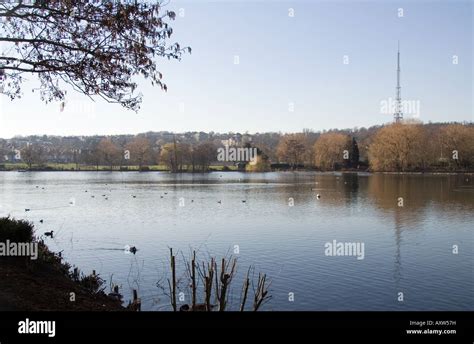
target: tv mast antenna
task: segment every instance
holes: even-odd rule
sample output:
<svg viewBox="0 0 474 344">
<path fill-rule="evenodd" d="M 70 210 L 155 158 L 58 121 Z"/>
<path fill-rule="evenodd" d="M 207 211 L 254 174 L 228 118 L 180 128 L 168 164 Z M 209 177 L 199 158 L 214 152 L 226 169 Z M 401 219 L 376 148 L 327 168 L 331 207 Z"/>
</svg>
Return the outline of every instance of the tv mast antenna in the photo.
<svg viewBox="0 0 474 344">
<path fill-rule="evenodd" d="M 397 80 L 396 95 L 395 106 L 394 121 L 398 123 L 402 121 L 403 119 L 402 105 L 401 94 L 400 76 L 401 72 L 400 65 L 400 43 L 398 40 L 397 66 Z"/>
</svg>

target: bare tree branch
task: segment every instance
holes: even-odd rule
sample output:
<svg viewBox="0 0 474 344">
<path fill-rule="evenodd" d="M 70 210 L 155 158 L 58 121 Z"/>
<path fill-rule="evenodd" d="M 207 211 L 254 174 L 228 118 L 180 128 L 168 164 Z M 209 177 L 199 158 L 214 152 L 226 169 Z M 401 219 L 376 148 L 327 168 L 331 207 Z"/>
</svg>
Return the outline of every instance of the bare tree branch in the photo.
<svg viewBox="0 0 474 344">
<path fill-rule="evenodd" d="M 183 53 L 191 52 L 191 48 L 183 48 L 177 43 L 168 43 L 173 31 L 167 22 L 176 18 L 175 12 L 164 11 L 160 3 L 143 1 L 135 3 L 111 1 L 94 2 L 71 0 L 43 0 L 31 2 L 20 1 L 14 4 L 4 3 L 0 4 L 0 42 L 2 49 L 0 57 L 0 91 L 14 99 L 21 96 L 22 74 L 27 73 L 38 76 L 41 84 L 40 91 L 41 99 L 47 102 L 64 100 L 66 84 L 90 97 L 98 96 L 111 103 L 118 103 L 127 108 L 135 111 L 139 109 L 142 98 L 136 91 L 137 85 L 135 78 L 139 76 L 146 78 L 166 92 L 167 86 L 162 81 L 162 75 L 157 69 L 156 58 L 180 59 Z"/>
</svg>

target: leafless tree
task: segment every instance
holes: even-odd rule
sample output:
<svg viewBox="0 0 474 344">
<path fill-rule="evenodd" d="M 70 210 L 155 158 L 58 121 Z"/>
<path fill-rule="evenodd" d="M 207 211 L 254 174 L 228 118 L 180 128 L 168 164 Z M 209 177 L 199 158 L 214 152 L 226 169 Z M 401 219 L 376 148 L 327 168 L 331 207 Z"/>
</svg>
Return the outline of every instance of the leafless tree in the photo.
<svg viewBox="0 0 474 344">
<path fill-rule="evenodd" d="M 40 164 L 44 162 L 44 151 L 43 147 L 40 146 L 35 144 L 29 144 L 21 150 L 21 157 L 23 161 L 27 164 L 29 169 L 31 169 L 34 163 L 35 164 Z"/>
<path fill-rule="evenodd" d="M 298 133 L 300 134 L 289 134 L 282 136 L 278 145 L 277 150 L 277 154 L 281 162 L 289 163 L 292 167 L 294 169 L 305 161 L 305 155 L 308 151 L 308 147 L 306 138 L 304 134 Z"/>
<path fill-rule="evenodd" d="M 100 161 L 109 166 L 110 166 L 110 170 L 113 170 L 113 166 L 117 164 L 121 159 L 121 151 L 119 147 L 109 138 L 103 138 L 99 143 L 97 147 L 97 153 L 99 156 Z"/>
<path fill-rule="evenodd" d="M 140 170 L 142 170 L 143 166 L 151 160 L 152 154 L 152 149 L 150 141 L 146 137 L 140 136 L 136 136 L 127 146 L 127 148 L 130 152 L 130 157 L 133 162 L 137 164 Z"/>
</svg>

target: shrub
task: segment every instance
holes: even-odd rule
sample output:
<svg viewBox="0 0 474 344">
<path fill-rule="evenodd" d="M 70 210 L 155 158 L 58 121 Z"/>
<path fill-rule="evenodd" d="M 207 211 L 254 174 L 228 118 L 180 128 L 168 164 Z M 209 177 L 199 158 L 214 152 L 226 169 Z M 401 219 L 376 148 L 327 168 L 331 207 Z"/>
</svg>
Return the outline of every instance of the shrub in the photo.
<svg viewBox="0 0 474 344">
<path fill-rule="evenodd" d="M 34 236 L 34 232 L 33 225 L 27 221 L 21 220 L 14 220 L 9 217 L 0 218 L 0 242 L 4 242 L 8 240 L 12 242 L 29 242 L 33 241 Z"/>
<path fill-rule="evenodd" d="M 92 294 L 97 294 L 102 292 L 106 289 L 103 286 L 105 281 L 99 276 L 94 274 L 89 274 L 91 275 L 84 275 L 80 278 L 79 283 L 81 285 Z"/>
</svg>

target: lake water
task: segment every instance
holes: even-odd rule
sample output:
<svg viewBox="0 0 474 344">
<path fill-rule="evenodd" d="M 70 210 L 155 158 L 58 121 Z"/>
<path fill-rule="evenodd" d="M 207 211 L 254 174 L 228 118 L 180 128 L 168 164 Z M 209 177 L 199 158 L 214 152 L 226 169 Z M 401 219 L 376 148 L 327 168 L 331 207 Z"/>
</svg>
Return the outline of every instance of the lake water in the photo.
<svg viewBox="0 0 474 344">
<path fill-rule="evenodd" d="M 169 300 L 158 285 L 167 286 L 166 280 L 169 276 L 169 247 L 173 248 L 178 257 L 178 278 L 184 280 L 183 256 L 189 257 L 191 249 L 196 249 L 201 260 L 229 255 L 238 247 L 238 274 L 234 280 L 230 303 L 233 308 L 239 303 L 242 278 L 250 265 L 267 274 L 272 283 L 270 287 L 272 298 L 264 310 L 472 310 L 474 306 L 474 238 L 473 234 L 474 176 L 316 173 L 306 172 L 259 173 L 249 174 L 235 172 L 200 174 L 77 172 L 2 172 L 0 176 L 0 216 L 11 216 L 32 221 L 36 226 L 38 235 L 54 229 L 55 239 L 44 239 L 53 251 L 62 251 L 66 260 L 88 273 L 95 269 L 104 279 L 121 285 L 126 299 L 130 299 L 131 289 L 138 289 L 144 310 L 169 310 Z M 353 256 L 326 256 L 325 243 L 337 241 L 364 243 L 364 260 Z M 136 255 L 124 253 L 125 244 L 138 247 Z M 188 284 L 181 287 L 186 303 L 190 301 Z M 398 300 L 399 292 L 403 292 L 403 303 Z M 453 245 L 457 245 L 458 254 L 453 253 Z"/>
</svg>

